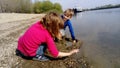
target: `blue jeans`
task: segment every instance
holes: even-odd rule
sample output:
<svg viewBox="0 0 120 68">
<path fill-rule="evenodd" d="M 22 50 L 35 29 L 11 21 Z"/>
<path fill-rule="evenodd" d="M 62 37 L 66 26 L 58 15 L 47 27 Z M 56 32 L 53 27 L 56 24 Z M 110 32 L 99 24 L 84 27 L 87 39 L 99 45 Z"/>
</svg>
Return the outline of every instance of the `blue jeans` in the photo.
<svg viewBox="0 0 120 68">
<path fill-rule="evenodd" d="M 32 60 L 44 61 L 48 61 L 50 59 L 48 58 L 44 55 L 44 54 L 46 50 L 47 47 L 46 44 L 43 44 L 39 46 L 36 52 L 36 56 L 32 58 L 34 59 Z"/>
<path fill-rule="evenodd" d="M 43 45 L 40 45 L 36 52 L 36 56 L 30 56 L 32 57 L 28 56 L 25 56 L 22 52 L 17 49 L 16 50 L 16 55 L 21 57 L 25 59 L 33 59 L 35 57 L 44 56 L 44 52 L 45 52 L 47 47 L 46 44 L 41 44 Z"/>
<path fill-rule="evenodd" d="M 39 55 L 39 56 L 42 55 L 40 56 L 44 55 L 45 52 L 47 48 L 46 44 L 41 44 L 43 45 L 40 45 L 36 52 L 36 56 Z"/>
</svg>

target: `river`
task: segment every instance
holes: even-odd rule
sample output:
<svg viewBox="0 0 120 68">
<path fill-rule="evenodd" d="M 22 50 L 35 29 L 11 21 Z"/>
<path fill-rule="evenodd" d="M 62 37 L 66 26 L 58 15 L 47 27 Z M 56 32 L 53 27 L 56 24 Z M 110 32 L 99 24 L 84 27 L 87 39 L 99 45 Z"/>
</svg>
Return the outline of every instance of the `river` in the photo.
<svg viewBox="0 0 120 68">
<path fill-rule="evenodd" d="M 89 59 L 90 60 L 88 60 L 93 67 L 94 68 L 120 68 L 120 8 L 116 8 L 112 9 L 108 9 L 92 11 L 89 11 L 78 13 L 71 19 L 73 27 L 75 32 L 76 38 L 82 40 L 84 42 L 82 50 L 83 55 Z M 68 35 L 70 35 L 69 33 Z M 67 32 L 68 34 L 68 31 Z"/>
</svg>

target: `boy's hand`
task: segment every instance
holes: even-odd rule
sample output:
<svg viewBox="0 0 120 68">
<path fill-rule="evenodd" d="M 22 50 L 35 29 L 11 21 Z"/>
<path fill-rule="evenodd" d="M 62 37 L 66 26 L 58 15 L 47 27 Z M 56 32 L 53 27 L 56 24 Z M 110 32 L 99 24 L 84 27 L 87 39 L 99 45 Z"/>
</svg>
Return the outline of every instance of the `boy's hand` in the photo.
<svg viewBox="0 0 120 68">
<path fill-rule="evenodd" d="M 62 40 L 62 34 L 60 32 L 57 37 L 59 40 Z"/>
<path fill-rule="evenodd" d="M 74 41 L 73 39 L 72 45 L 75 45 L 77 42 L 76 38 Z"/>
</svg>

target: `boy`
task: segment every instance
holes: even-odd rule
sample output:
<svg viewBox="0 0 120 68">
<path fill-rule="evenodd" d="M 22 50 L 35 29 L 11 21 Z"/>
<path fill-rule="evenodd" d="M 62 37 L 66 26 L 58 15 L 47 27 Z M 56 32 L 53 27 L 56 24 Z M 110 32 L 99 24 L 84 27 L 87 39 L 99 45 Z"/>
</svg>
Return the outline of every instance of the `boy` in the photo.
<svg viewBox="0 0 120 68">
<path fill-rule="evenodd" d="M 72 9 L 68 9 L 64 11 L 63 15 L 61 15 L 62 18 L 64 22 L 64 29 L 61 29 L 60 31 L 63 37 L 65 35 L 64 31 L 68 25 L 68 27 L 72 38 L 72 42 L 74 45 L 77 41 L 75 38 L 74 30 L 73 29 L 72 24 L 70 20 L 74 14 L 74 11 Z"/>
</svg>

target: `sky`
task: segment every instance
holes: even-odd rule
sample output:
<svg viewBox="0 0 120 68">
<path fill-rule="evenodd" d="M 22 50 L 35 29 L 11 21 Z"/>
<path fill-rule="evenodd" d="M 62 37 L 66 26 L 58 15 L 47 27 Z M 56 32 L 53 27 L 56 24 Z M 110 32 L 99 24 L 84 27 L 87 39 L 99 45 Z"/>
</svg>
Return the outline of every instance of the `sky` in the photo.
<svg viewBox="0 0 120 68">
<path fill-rule="evenodd" d="M 61 4 L 59 5 L 61 5 L 63 10 L 65 10 L 69 8 L 71 8 L 80 7 L 84 9 L 89 8 L 94 8 L 100 6 L 111 4 L 114 4 L 112 5 L 116 4 L 120 4 L 120 0 L 49 0 L 54 3 L 56 3 L 56 2 Z"/>
</svg>

